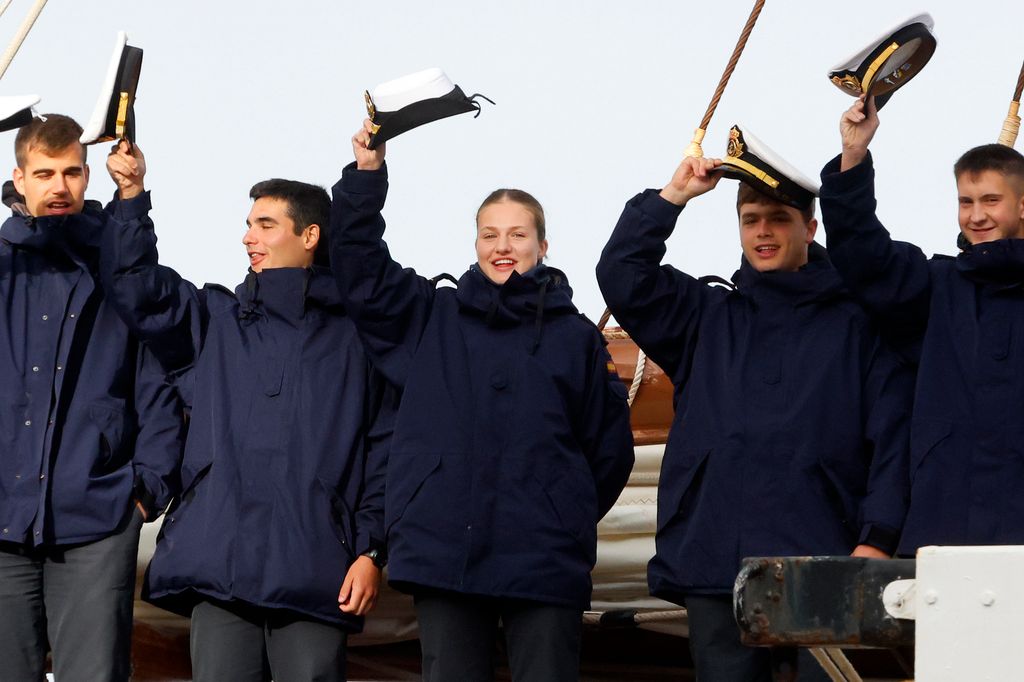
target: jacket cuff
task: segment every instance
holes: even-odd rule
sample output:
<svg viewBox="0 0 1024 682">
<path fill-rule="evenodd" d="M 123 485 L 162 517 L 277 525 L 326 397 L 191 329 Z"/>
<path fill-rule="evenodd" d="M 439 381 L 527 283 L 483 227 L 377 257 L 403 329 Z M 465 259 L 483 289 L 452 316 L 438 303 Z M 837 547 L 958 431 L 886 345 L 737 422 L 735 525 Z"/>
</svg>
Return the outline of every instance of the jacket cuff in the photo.
<svg viewBox="0 0 1024 682">
<path fill-rule="evenodd" d="M 869 183 L 873 183 L 874 177 L 873 158 L 869 150 L 866 156 L 862 162 L 846 171 L 840 171 L 841 165 L 841 154 L 835 157 L 825 165 L 820 174 L 822 182 L 821 195 L 835 195 L 848 192 Z"/>
<path fill-rule="evenodd" d="M 900 532 L 881 524 L 868 523 L 862 528 L 859 539 L 858 544 L 864 544 L 872 546 L 884 552 L 889 555 L 893 555 L 897 548 Z"/>
<path fill-rule="evenodd" d="M 136 474 L 133 486 L 133 494 L 134 500 L 140 504 L 145 514 L 145 519 L 147 522 L 155 520 L 161 510 L 157 506 L 156 495 L 148 489 L 142 476 L 138 474 Z"/>
<path fill-rule="evenodd" d="M 146 190 L 134 198 L 127 200 L 121 200 L 116 192 L 113 200 L 108 207 L 115 218 L 122 221 L 130 221 L 139 219 L 145 217 L 152 208 L 151 197 L 150 191 Z"/>
<path fill-rule="evenodd" d="M 350 194 L 378 194 L 387 189 L 388 173 L 386 162 L 377 171 L 361 170 L 356 169 L 356 162 L 352 162 L 343 169 L 342 177 L 338 184 L 339 189 Z"/>
<path fill-rule="evenodd" d="M 634 205 L 645 214 L 649 216 L 659 224 L 673 226 L 678 219 L 684 207 L 668 201 L 660 196 L 660 191 L 656 189 L 647 189 L 634 199 Z"/>
<path fill-rule="evenodd" d="M 387 561 L 387 552 L 386 543 L 373 537 L 369 532 L 361 531 L 357 531 L 356 537 L 356 541 L 354 549 L 356 557 L 363 555 L 372 550 L 376 550 L 378 554 L 376 562 L 383 566 Z"/>
</svg>

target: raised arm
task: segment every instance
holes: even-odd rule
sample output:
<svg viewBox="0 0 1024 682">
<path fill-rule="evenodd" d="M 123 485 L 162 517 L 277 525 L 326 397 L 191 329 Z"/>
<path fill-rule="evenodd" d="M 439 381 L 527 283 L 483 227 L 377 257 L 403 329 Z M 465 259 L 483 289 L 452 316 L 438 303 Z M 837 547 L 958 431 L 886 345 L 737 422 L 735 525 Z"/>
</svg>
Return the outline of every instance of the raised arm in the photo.
<svg viewBox="0 0 1024 682">
<path fill-rule="evenodd" d="M 670 266 L 660 264 L 666 252 L 665 243 L 673 231 L 681 210 L 689 200 L 714 188 L 721 176 L 711 171 L 722 163 L 717 159 L 695 159 L 688 156 L 680 165 L 669 184 L 659 192 L 649 189 L 628 202 L 602 254 L 597 267 L 597 279 L 606 302 L 616 319 L 646 353 L 651 357 L 675 380 L 680 380 L 679 370 L 687 365 L 695 347 L 697 331 L 703 306 L 712 292 L 709 287 Z"/>
<path fill-rule="evenodd" d="M 154 227 L 149 215 L 151 204 L 150 193 L 144 190 L 145 158 L 137 145 L 130 151 L 123 141 L 110 154 L 107 162 L 108 170 L 118 187 L 118 197 L 106 208 L 110 217 L 101 247 L 100 270 L 102 284 L 106 293 L 129 328 L 141 339 L 145 341 L 168 372 L 182 370 L 193 363 L 201 344 L 199 317 L 202 313 L 198 294 L 194 286 L 184 280 L 172 269 L 159 264 Z"/>
<path fill-rule="evenodd" d="M 872 100 L 866 103 L 861 98 L 844 113 L 839 126 L 843 142 L 842 153 L 823 168 L 820 200 L 829 256 L 846 283 L 881 327 L 884 334 L 898 348 L 914 358 L 927 321 L 930 292 L 930 273 L 928 261 L 920 249 L 909 243 L 894 241 L 877 217 L 872 158 L 868 148 L 879 125 L 878 116 Z"/>
<path fill-rule="evenodd" d="M 388 189 L 387 170 L 384 160 L 385 144 L 374 150 L 367 149 L 369 135 L 368 122 L 351 138 L 356 161 L 345 168 L 342 177 L 332 190 L 333 195 L 330 236 L 331 264 L 346 306 L 375 365 L 391 383 L 401 386 L 404 382 L 427 320 L 434 297 L 433 284 L 410 269 L 405 269 L 392 259 L 383 237 L 385 222 L 381 214 Z"/>
</svg>

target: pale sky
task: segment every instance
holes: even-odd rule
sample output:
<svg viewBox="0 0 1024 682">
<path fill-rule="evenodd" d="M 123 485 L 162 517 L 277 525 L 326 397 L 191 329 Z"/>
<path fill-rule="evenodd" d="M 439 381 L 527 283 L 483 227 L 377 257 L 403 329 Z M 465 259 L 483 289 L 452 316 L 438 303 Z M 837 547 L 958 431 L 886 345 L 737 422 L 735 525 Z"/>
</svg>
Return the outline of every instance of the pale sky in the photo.
<svg viewBox="0 0 1024 682">
<path fill-rule="evenodd" d="M 459 276 L 472 261 L 476 205 L 493 189 L 507 185 L 534 193 L 547 209 L 550 264 L 567 271 L 580 310 L 595 319 L 603 309 L 593 269 L 625 201 L 646 187 L 661 187 L 671 175 L 702 116 L 753 2 L 457 1 L 371 3 L 250 0 L 246 2 L 126 0 L 51 0 L 0 84 L 0 95 L 40 94 L 42 111 L 68 113 L 84 124 L 90 116 L 118 29 L 146 51 L 137 102 L 138 142 L 146 154 L 162 260 L 193 281 L 236 285 L 248 267 L 241 241 L 251 184 L 274 175 L 331 186 L 352 157 L 349 139 L 365 115 L 362 92 L 385 80 L 438 65 L 468 94 L 479 92 L 498 102 L 475 120 L 467 114 L 411 131 L 387 143 L 392 187 L 385 213 L 390 249 L 401 263 L 429 276 L 445 271 Z M 896 237 L 917 243 L 928 253 L 954 253 L 957 228 L 952 162 L 969 147 L 996 141 L 1024 55 L 1024 4 L 990 0 L 922 4 L 891 0 L 865 0 L 855 3 L 768 0 L 704 140 L 705 155 L 722 156 L 730 126 L 739 122 L 812 179 L 839 149 L 838 119 L 853 100 L 828 82 L 826 72 L 898 21 L 924 10 L 934 15 L 939 46 L 929 66 L 887 104 L 873 148 L 878 174 L 879 214 Z M 731 275 L 739 263 L 734 181 L 723 181 L 713 193 L 691 202 L 670 242 L 668 261 L 693 275 Z M 106 144 L 91 149 L 90 197 L 106 201 L 114 189 L 104 167 Z M 32 2 L 16 0 L 0 21 L 0 41 L 9 42 Z M 4 134 L 10 151 L 15 133 Z"/>
</svg>

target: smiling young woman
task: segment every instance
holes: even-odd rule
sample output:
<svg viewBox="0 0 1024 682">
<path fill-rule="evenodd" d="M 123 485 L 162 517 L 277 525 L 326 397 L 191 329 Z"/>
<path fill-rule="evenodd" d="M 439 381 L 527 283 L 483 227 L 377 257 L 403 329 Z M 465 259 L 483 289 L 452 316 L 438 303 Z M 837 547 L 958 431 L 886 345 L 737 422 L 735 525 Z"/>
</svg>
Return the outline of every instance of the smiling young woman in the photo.
<svg viewBox="0 0 1024 682">
<path fill-rule="evenodd" d="M 453 287 L 440 287 L 393 261 L 383 240 L 387 175 L 383 146 L 368 150 L 369 130 L 366 125 L 352 139 L 355 158 L 333 190 L 330 257 L 346 306 L 377 369 L 403 392 L 390 449 L 385 501 L 390 583 L 414 596 L 423 652 L 423 680 L 493 680 L 492 653 L 500 619 L 504 629 L 514 679 L 577 679 L 582 611 L 589 606 L 592 568 L 596 558 L 596 525 L 621 492 L 634 462 L 626 396 L 597 328 L 578 314 L 564 273 L 541 262 L 548 248 L 543 209 L 534 197 L 520 190 L 501 189 L 486 197 L 477 214 L 476 260 Z"/>
</svg>

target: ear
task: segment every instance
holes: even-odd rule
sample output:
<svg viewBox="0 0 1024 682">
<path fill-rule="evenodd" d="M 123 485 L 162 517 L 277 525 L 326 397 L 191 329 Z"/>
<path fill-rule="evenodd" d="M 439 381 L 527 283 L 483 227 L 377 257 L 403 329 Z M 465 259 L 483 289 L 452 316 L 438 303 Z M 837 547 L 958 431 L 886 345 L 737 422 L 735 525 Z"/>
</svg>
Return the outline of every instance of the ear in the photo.
<svg viewBox="0 0 1024 682">
<path fill-rule="evenodd" d="M 548 255 L 548 239 L 542 239 L 540 243 L 540 252 L 537 256 L 537 262 L 544 260 L 544 256 Z"/>
<path fill-rule="evenodd" d="M 305 250 L 310 252 L 315 251 L 320 239 L 320 226 L 317 224 L 311 224 L 303 231 L 303 245 Z"/>
<path fill-rule="evenodd" d="M 814 239 L 818 225 L 818 221 L 812 218 L 807 224 L 807 230 L 806 243 L 810 244 Z"/>
<path fill-rule="evenodd" d="M 85 182 L 85 186 L 87 189 L 90 176 L 90 168 L 88 164 L 84 164 L 83 169 L 83 173 Z"/>
<path fill-rule="evenodd" d="M 13 171 L 13 176 L 12 178 L 16 189 L 23 197 L 25 194 L 24 171 L 19 167 L 15 167 Z"/>
</svg>

